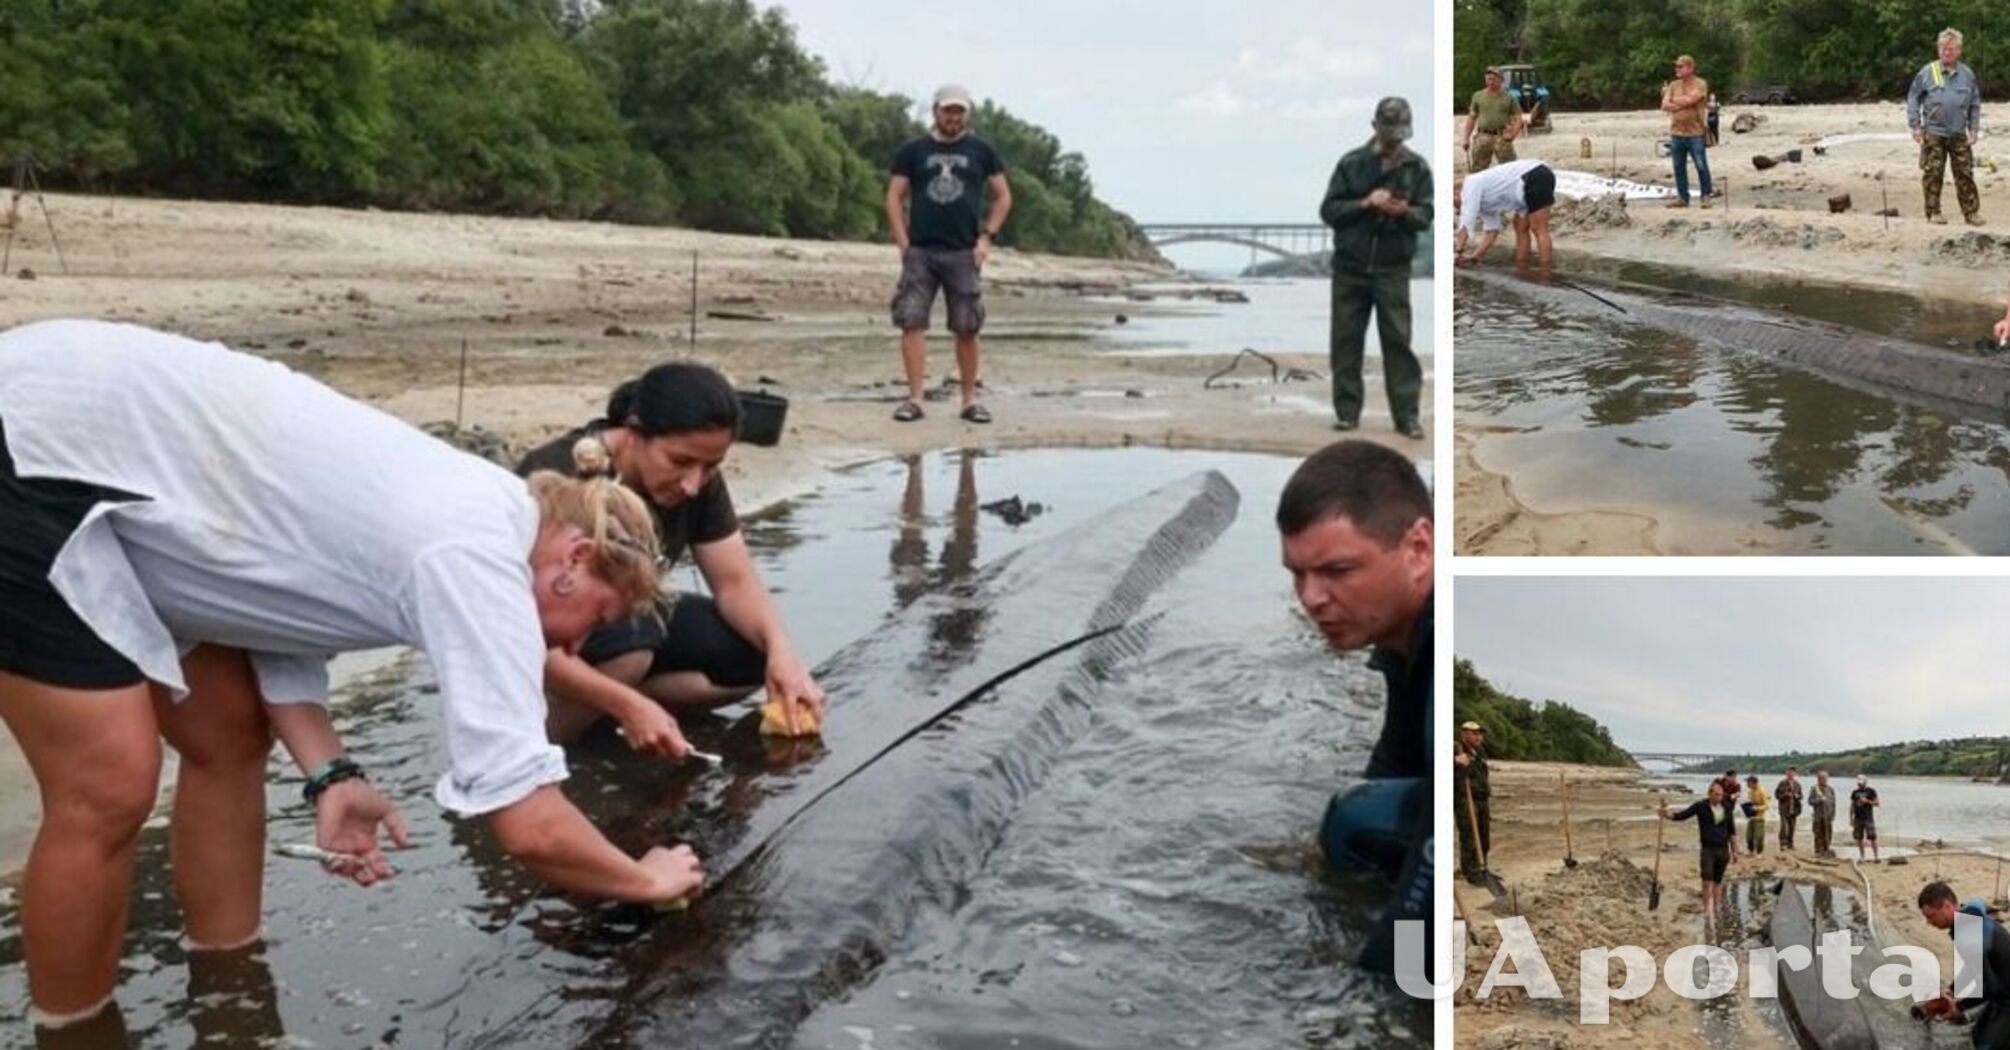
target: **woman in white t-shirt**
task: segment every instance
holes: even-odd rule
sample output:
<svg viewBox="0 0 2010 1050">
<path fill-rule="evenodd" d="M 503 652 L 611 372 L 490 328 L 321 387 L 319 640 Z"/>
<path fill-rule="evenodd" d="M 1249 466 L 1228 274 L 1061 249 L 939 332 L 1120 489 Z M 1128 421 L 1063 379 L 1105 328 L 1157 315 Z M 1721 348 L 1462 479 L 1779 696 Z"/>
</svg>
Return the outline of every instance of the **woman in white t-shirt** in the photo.
<svg viewBox="0 0 2010 1050">
<path fill-rule="evenodd" d="M 539 474 L 526 481 L 276 364 L 213 345 L 126 325 L 64 320 L 0 332 L 0 716 L 22 748 L 42 795 L 43 817 L 22 884 L 23 938 L 36 1020 L 52 1027 L 98 1015 L 114 992 L 138 834 L 155 801 L 164 740 L 179 753 L 170 840 L 175 883 L 193 949 L 230 949 L 257 938 L 262 907 L 266 759 L 275 736 L 301 767 L 330 871 L 367 886 L 390 875 L 378 833 L 403 844 L 402 820 L 343 751 L 326 709 L 326 660 L 336 652 L 403 643 L 425 651 L 440 679 L 448 766 L 434 792 L 443 807 L 487 818 L 504 851 L 563 889 L 630 901 L 663 902 L 694 894 L 704 876 L 689 849 L 653 849 L 637 861 L 610 844 L 558 790 L 566 763 L 545 735 L 542 673 L 549 650 L 574 650 L 596 628 L 652 606 L 658 587 L 656 531 L 646 506 L 619 484 Z"/>
</svg>

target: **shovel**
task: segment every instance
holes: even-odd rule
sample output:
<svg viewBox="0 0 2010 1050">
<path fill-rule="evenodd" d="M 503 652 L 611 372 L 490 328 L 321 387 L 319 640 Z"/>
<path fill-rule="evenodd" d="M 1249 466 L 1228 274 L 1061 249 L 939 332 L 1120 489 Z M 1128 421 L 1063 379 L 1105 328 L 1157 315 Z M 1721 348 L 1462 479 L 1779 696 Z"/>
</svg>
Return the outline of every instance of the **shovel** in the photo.
<svg viewBox="0 0 2010 1050">
<path fill-rule="evenodd" d="M 1659 879 L 1659 873 L 1661 864 L 1663 836 L 1667 820 L 1660 815 L 1660 809 L 1666 808 L 1664 798 L 1657 809 L 1657 827 L 1654 871 L 1647 908 L 1651 911 L 1658 909 L 1661 898 L 1661 885 Z"/>
<path fill-rule="evenodd" d="M 1505 899 L 1509 896 L 1506 886 L 1496 874 L 1492 873 L 1488 865 L 1487 856 L 1469 780 L 1464 785 L 1465 799 L 1473 845 L 1479 858 L 1486 886 L 1497 900 Z"/>
<path fill-rule="evenodd" d="M 1566 869 L 1578 867 L 1578 862 L 1574 857 L 1574 848 L 1572 841 L 1570 806 L 1570 790 L 1565 775 L 1559 772 L 1559 780 L 1563 801 L 1563 826 L 1566 842 L 1566 855 L 1564 862 Z"/>
</svg>

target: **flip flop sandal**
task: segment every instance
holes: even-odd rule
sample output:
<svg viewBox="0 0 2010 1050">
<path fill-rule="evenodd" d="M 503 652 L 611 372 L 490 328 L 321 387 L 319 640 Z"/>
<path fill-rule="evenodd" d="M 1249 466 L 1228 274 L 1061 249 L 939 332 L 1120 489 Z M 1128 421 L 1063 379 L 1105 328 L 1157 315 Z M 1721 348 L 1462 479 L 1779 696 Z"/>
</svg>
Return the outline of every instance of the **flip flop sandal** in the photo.
<svg viewBox="0 0 2010 1050">
<path fill-rule="evenodd" d="M 919 420 L 924 417 L 924 412 L 920 405 L 910 400 L 901 403 L 893 413 L 893 419 L 900 422 L 911 422 Z"/>
<path fill-rule="evenodd" d="M 992 422 L 992 416 L 982 404 L 972 404 L 965 407 L 960 414 L 961 419 L 976 424 L 987 424 Z"/>
</svg>

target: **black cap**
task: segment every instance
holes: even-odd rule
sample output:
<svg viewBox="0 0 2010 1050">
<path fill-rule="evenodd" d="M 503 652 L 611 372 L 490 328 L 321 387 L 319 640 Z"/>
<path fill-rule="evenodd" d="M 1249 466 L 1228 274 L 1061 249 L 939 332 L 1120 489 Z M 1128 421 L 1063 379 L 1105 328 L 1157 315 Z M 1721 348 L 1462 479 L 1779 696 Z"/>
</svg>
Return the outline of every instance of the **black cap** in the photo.
<svg viewBox="0 0 2010 1050">
<path fill-rule="evenodd" d="M 1412 113 L 1410 105 L 1406 99 L 1392 96 L 1383 98 L 1376 106 L 1373 125 L 1378 133 L 1405 140 L 1412 136 Z"/>
</svg>

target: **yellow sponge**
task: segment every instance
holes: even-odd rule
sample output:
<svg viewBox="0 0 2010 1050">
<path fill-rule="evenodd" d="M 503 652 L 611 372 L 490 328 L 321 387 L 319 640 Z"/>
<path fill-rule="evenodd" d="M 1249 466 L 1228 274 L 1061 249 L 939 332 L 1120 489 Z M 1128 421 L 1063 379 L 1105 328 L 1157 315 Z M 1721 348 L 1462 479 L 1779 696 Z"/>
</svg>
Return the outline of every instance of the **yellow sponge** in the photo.
<svg viewBox="0 0 2010 1050">
<path fill-rule="evenodd" d="M 761 709 L 762 717 L 760 731 L 763 736 L 782 737 L 810 737 L 820 735 L 820 726 L 816 714 L 808 706 L 796 705 L 797 715 L 793 720 L 789 715 L 789 706 L 779 699 L 770 699 Z"/>
</svg>

